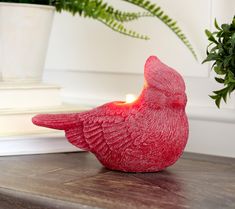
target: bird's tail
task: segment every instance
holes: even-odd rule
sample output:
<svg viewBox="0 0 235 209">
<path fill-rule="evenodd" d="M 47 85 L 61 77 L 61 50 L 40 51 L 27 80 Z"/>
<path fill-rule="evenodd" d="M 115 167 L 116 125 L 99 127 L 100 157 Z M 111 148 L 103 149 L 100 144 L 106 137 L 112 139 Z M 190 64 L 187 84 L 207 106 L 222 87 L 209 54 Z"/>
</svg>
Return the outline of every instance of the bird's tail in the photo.
<svg viewBox="0 0 235 209">
<path fill-rule="evenodd" d="M 69 142 L 78 147 L 85 150 L 89 150 L 89 146 L 84 138 L 83 131 L 83 126 L 81 122 L 80 123 L 78 115 L 77 113 L 74 113 L 70 114 L 43 114 L 37 115 L 32 118 L 32 122 L 36 125 L 60 130 L 64 130 L 66 136 L 69 141 Z"/>
<path fill-rule="evenodd" d="M 41 114 L 37 115 L 32 118 L 32 122 L 36 125 L 54 129 L 63 130 L 67 130 L 76 127 L 78 120 L 77 114 L 71 113 L 73 114 Z"/>
</svg>

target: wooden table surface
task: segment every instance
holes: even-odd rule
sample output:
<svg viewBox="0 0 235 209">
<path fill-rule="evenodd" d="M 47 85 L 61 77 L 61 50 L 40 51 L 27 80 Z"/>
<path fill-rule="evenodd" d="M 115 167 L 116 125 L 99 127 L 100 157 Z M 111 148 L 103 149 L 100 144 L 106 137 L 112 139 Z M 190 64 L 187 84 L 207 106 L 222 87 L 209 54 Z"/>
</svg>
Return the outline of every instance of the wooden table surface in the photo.
<svg viewBox="0 0 235 209">
<path fill-rule="evenodd" d="M 104 168 L 98 163 L 94 156 L 88 153 L 83 152 L 81 153 L 32 155 L 22 156 L 0 157 L 0 209 L 68 209 L 79 208 L 93 209 L 97 208 L 120 209 L 148 208 L 149 209 L 179 209 L 184 208 L 207 209 L 235 209 L 235 159 L 215 157 L 185 153 L 183 157 L 173 166 L 161 172 L 155 173 L 126 173 L 111 171 Z"/>
</svg>

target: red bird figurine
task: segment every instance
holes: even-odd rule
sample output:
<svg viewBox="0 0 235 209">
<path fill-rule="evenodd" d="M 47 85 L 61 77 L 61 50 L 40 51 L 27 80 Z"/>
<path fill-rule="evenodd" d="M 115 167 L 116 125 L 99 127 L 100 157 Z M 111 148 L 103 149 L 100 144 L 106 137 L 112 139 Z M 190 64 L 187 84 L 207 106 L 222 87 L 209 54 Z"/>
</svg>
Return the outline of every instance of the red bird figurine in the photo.
<svg viewBox="0 0 235 209">
<path fill-rule="evenodd" d="M 185 92 L 185 85 L 183 80 L 179 73 L 161 62 L 157 57 L 151 55 L 146 62 L 144 71 L 145 81 L 144 87 L 141 94 L 137 100 L 132 103 L 118 102 L 111 102 L 85 112 L 66 114 L 44 114 L 33 117 L 33 123 L 37 125 L 55 129 L 64 130 L 70 143 L 82 149 L 92 152 L 104 166 L 110 169 L 128 172 L 154 172 L 159 171 L 175 163 L 182 153 L 185 147 L 188 136 L 188 122 L 185 110 L 187 99 Z"/>
</svg>

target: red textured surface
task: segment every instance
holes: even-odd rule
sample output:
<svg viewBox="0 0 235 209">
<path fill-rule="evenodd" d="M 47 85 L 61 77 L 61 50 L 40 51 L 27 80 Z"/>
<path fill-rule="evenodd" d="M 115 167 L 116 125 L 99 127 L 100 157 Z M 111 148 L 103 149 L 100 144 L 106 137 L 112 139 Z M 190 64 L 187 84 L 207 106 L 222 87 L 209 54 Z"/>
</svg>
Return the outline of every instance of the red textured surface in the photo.
<svg viewBox="0 0 235 209">
<path fill-rule="evenodd" d="M 181 76 L 174 70 L 162 63 L 157 57 L 152 56 L 146 61 L 145 68 L 145 84 L 141 94 L 137 100 L 130 104 L 122 102 L 114 102 L 105 104 L 92 110 L 80 113 L 66 114 L 50 114 L 38 115 L 33 118 L 33 123 L 37 125 L 56 129 L 65 130 L 66 136 L 71 143 L 78 147 L 94 153 L 100 162 L 109 169 L 130 172 L 152 172 L 161 170 L 173 164 L 181 155 L 186 144 L 188 136 L 188 121 L 185 112 L 185 107 L 187 100 L 185 92 L 185 85 Z"/>
</svg>

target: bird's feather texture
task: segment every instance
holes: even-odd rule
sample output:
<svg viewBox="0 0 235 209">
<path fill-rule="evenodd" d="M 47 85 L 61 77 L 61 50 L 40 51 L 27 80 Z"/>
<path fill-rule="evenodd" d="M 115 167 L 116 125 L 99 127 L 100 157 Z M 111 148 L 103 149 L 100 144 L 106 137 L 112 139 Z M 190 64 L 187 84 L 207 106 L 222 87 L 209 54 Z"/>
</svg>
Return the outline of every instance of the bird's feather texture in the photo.
<svg viewBox="0 0 235 209">
<path fill-rule="evenodd" d="M 65 130 L 66 136 L 71 143 L 80 148 L 94 153 L 103 165 L 111 169 L 118 170 L 136 172 L 145 172 L 161 170 L 168 166 L 173 164 L 180 156 L 186 144 L 188 136 L 188 123 L 184 108 L 186 103 L 185 88 L 184 83 L 180 75 L 175 71 L 164 65 L 156 57 L 150 57 L 145 66 L 145 78 L 147 82 L 139 98 L 131 104 L 120 102 L 111 102 L 89 111 L 78 113 L 54 115 L 40 115 L 33 118 L 35 124 L 51 128 L 61 129 Z M 173 82 L 177 82 L 176 88 L 172 90 L 173 86 L 166 78 L 173 78 Z M 158 76 L 161 71 L 161 78 L 153 76 Z"/>
</svg>

